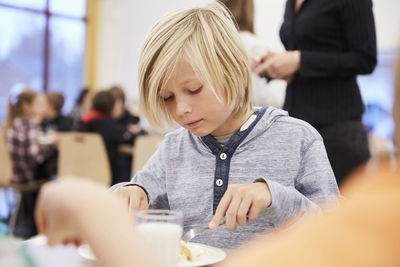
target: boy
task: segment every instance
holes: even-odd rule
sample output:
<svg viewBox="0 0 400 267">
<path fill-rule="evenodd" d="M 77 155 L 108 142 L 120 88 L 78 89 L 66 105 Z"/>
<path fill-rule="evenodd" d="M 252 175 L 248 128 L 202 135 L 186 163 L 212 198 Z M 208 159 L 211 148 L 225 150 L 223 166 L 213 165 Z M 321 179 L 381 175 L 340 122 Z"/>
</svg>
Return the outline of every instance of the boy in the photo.
<svg viewBox="0 0 400 267">
<path fill-rule="evenodd" d="M 177 123 L 183 127 L 168 134 L 158 150 L 131 182 L 115 185 L 116 193 L 127 201 L 131 211 L 149 208 L 156 208 L 180 210 L 184 213 L 184 231 L 194 227 L 209 225 L 215 231 L 207 231 L 191 240 L 218 247 L 234 248 L 261 231 L 271 230 L 293 217 L 308 211 L 319 210 L 318 204 L 337 200 L 338 189 L 320 136 L 308 123 L 289 117 L 284 111 L 268 107 L 253 110 L 250 100 L 251 89 L 248 59 L 235 26 L 228 11 L 219 3 L 205 8 L 193 8 L 176 11 L 164 18 L 154 27 L 146 40 L 141 54 L 139 71 L 140 85 L 140 103 L 147 118 L 154 126 L 162 126 L 164 121 Z M 225 227 L 217 227 L 225 217 Z"/>
</svg>

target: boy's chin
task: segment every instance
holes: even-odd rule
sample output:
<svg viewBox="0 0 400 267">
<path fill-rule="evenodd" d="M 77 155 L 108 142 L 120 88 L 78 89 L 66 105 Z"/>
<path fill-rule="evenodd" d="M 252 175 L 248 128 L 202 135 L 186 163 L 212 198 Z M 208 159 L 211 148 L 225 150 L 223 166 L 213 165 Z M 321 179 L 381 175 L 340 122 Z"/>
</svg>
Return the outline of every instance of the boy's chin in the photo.
<svg viewBox="0 0 400 267">
<path fill-rule="evenodd" d="M 201 131 L 194 129 L 188 129 L 192 134 L 197 136 L 200 137 L 205 136 L 211 133 L 208 132 L 202 131 Z"/>
</svg>

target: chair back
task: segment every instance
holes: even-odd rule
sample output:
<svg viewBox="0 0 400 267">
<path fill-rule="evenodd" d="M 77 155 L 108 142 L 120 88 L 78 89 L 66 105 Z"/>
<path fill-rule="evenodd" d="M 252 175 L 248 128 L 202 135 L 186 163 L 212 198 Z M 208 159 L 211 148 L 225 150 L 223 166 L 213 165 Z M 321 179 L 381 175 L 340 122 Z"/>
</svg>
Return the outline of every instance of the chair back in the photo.
<svg viewBox="0 0 400 267">
<path fill-rule="evenodd" d="M 12 165 L 10 156 L 6 143 L 3 132 L 3 130 L 0 130 L 0 187 L 10 187 L 11 185 L 11 181 L 13 174 Z"/>
<path fill-rule="evenodd" d="M 58 158 L 58 177 L 72 176 L 82 178 L 87 178 L 100 183 L 106 186 L 110 186 L 111 182 L 111 173 L 110 164 L 103 140 L 100 134 L 96 133 L 89 133 L 76 132 L 72 133 L 62 133 L 60 139 L 58 146 L 59 153 Z"/>
<path fill-rule="evenodd" d="M 132 175 L 132 177 L 140 170 L 142 169 L 148 160 L 154 153 L 157 150 L 163 139 L 163 137 L 156 135 L 142 135 L 144 136 L 139 136 L 135 139 L 135 143 L 133 149 Z"/>
</svg>

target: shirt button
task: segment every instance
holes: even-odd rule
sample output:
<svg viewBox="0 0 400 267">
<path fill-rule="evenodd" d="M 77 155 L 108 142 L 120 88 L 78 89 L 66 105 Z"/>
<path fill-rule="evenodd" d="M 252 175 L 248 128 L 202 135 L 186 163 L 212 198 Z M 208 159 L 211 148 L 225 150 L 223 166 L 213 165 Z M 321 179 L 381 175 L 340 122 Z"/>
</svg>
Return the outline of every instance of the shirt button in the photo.
<svg viewBox="0 0 400 267">
<path fill-rule="evenodd" d="M 220 159 L 223 160 L 225 160 L 227 158 L 227 154 L 225 153 L 221 153 L 220 155 Z"/>
<path fill-rule="evenodd" d="M 216 181 L 216 185 L 220 187 L 221 186 L 223 185 L 223 180 L 221 179 L 217 179 Z"/>
</svg>

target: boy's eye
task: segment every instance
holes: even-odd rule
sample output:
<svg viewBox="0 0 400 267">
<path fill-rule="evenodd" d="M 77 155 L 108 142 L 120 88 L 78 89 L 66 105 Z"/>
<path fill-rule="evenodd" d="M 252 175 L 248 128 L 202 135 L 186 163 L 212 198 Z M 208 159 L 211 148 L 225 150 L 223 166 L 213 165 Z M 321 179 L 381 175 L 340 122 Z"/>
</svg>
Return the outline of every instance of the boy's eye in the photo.
<svg viewBox="0 0 400 267">
<path fill-rule="evenodd" d="M 169 102 L 173 100 L 175 98 L 173 97 L 175 96 L 171 95 L 167 97 L 163 97 L 163 99 L 165 102 Z"/>
<path fill-rule="evenodd" d="M 193 90 L 189 90 L 189 93 L 192 94 L 196 94 L 201 92 L 203 86 L 201 86 L 197 89 Z"/>
</svg>

